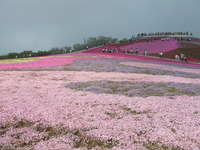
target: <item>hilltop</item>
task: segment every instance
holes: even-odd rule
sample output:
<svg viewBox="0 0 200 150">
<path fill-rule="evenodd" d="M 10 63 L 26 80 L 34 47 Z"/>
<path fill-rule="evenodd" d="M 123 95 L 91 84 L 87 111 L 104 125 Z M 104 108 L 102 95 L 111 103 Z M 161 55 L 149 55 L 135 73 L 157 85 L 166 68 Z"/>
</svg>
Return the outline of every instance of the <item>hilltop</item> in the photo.
<svg viewBox="0 0 200 150">
<path fill-rule="evenodd" d="M 63 49 L 58 50 L 51 50 L 50 52 L 55 52 L 54 55 L 48 55 L 44 56 L 44 54 L 49 52 L 39 52 L 43 55 L 39 57 L 33 57 L 29 51 L 24 51 L 25 58 L 18 58 L 3 60 L 0 61 L 0 70 L 17 69 L 36 69 L 52 68 L 59 67 L 59 70 L 65 70 L 66 65 L 71 65 L 80 59 L 114 59 L 121 60 L 142 62 L 151 63 L 157 63 L 162 64 L 183 66 L 194 67 L 199 67 L 200 57 L 200 39 L 190 34 L 186 33 L 158 33 L 156 34 L 139 34 L 137 37 L 133 37 L 127 40 L 116 41 L 116 39 L 100 37 L 98 38 L 90 38 L 89 47 L 85 44 L 75 44 L 77 45 L 81 45 L 82 49 L 74 52 L 70 50 L 68 53 L 64 53 Z M 104 43 L 104 45 L 93 48 L 94 43 L 98 43 L 97 45 Z M 181 58 L 181 53 L 188 57 Z M 179 59 L 174 59 L 176 54 Z M 161 51 L 163 55 L 159 57 Z M 82 48 L 87 47 L 87 50 Z M 60 54 L 56 54 L 57 51 Z M 107 43 L 103 42 L 107 41 Z"/>
<path fill-rule="evenodd" d="M 181 53 L 183 53 L 187 56 L 187 60 L 191 62 L 200 62 L 200 38 L 198 38 L 192 35 L 192 34 L 180 32 L 174 33 L 167 33 L 163 32 L 163 33 L 148 34 L 142 33 L 144 34 L 138 34 L 138 36 L 127 40 L 121 41 L 119 43 L 111 44 L 101 48 L 108 50 L 113 48 L 115 49 L 117 48 L 119 53 L 137 54 L 135 53 L 137 48 L 138 52 L 137 55 L 143 55 L 143 54 L 146 49 L 147 52 L 147 56 L 159 57 L 159 52 L 163 51 L 163 57 L 169 59 L 175 59 L 175 55 L 177 55 L 181 58 Z M 85 51 L 85 53 L 100 53 L 102 49 L 93 49 L 89 51 Z"/>
</svg>

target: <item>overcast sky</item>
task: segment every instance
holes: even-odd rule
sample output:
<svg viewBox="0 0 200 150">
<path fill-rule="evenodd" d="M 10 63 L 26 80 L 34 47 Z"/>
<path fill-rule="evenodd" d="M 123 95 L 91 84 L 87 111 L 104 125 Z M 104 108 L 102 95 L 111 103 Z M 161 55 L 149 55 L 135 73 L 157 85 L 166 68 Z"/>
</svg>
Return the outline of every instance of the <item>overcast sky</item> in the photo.
<svg viewBox="0 0 200 150">
<path fill-rule="evenodd" d="M 54 47 L 72 46 L 77 43 L 83 43 L 85 38 L 101 36 L 109 36 L 121 39 L 124 38 L 129 38 L 133 35 L 144 32 L 148 33 L 151 32 L 171 32 L 184 31 L 192 32 L 194 36 L 200 37 L 200 0 L 0 0 L 0 55 L 6 54 L 10 52 L 20 52 L 26 50 L 31 50 L 35 51 L 40 50 L 48 50 Z"/>
</svg>

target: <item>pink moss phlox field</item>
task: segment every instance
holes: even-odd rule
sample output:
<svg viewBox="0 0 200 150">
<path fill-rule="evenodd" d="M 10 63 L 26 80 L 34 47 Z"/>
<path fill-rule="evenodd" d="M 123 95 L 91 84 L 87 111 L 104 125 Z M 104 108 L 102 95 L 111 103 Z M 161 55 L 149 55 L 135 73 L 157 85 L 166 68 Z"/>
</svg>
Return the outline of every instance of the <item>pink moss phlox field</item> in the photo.
<svg viewBox="0 0 200 150">
<path fill-rule="evenodd" d="M 82 52 L 81 55 L 86 53 L 91 55 L 91 54 L 95 55 L 104 56 L 108 56 L 112 57 L 116 59 L 122 59 L 138 61 L 155 62 L 173 64 L 187 66 L 196 66 L 200 67 L 200 65 L 198 64 L 190 64 L 183 62 L 171 60 L 165 59 L 155 58 L 151 57 L 147 57 L 139 55 L 133 55 L 121 53 L 123 52 L 122 49 L 127 48 L 128 48 L 134 45 L 135 49 L 140 47 L 135 46 L 137 45 L 138 44 L 133 44 L 133 45 L 123 46 L 125 47 L 108 46 L 104 46 L 97 48 L 92 49 L 87 51 Z M 150 53 L 157 53 L 161 51 L 165 52 L 168 51 L 181 47 L 179 43 L 175 40 L 174 39 L 170 39 L 170 41 L 162 42 L 160 41 L 152 42 L 154 46 L 151 50 Z M 101 50 L 106 48 L 112 48 L 116 49 L 117 48 L 119 52 L 117 53 L 101 53 Z M 147 49 L 147 47 L 141 47 L 140 49 L 143 50 L 138 53 L 142 54 L 144 49 Z M 160 47 L 160 42 L 165 44 L 164 48 L 162 47 L 163 45 L 162 43 Z M 137 43 L 143 45 L 149 44 L 147 43 Z M 157 47 L 155 46 L 158 45 Z M 148 47 L 152 47 L 150 46 L 149 46 Z M 159 49 L 158 47 L 159 45 Z"/>
<path fill-rule="evenodd" d="M 169 64 L 173 64 L 183 66 L 195 66 L 200 67 L 200 65 L 198 64 L 185 63 L 185 62 L 176 61 L 165 59 L 155 58 L 151 57 L 147 57 L 139 55 L 132 55 L 120 53 L 101 53 L 101 49 L 105 47 L 99 47 L 101 48 L 96 48 L 91 50 L 85 51 L 81 53 L 65 54 L 61 54 L 58 56 L 80 56 L 73 59 L 98 59 L 99 57 L 105 59 L 119 59 L 130 60 L 139 61 L 154 62 L 158 62 L 162 64 L 166 64 L 165 63 Z M 91 56 L 91 58 L 87 57 L 84 56 Z M 113 48 L 115 48 L 114 46 Z M 81 57 L 82 56 L 84 57 Z"/>
<path fill-rule="evenodd" d="M 44 67 L 57 66 L 62 65 L 69 64 L 73 62 L 73 58 L 56 57 L 55 57 L 48 57 L 34 61 L 22 63 L 14 63 L 4 64 L 0 64 L 0 68 L 3 69 L 10 69 L 25 68 L 33 68 Z"/>
<path fill-rule="evenodd" d="M 37 60 L 29 62 L 21 63 L 12 63 L 4 64 L 0 64 L 0 69 L 11 69 L 28 68 L 35 68 L 46 67 L 50 67 L 59 66 L 68 65 L 74 62 L 74 60 L 79 59 L 94 59 L 96 58 L 91 56 L 93 55 L 86 55 L 87 56 L 89 57 L 85 57 L 85 55 L 80 55 L 76 55 L 76 56 L 80 56 L 78 57 L 64 57 L 65 55 L 58 55 L 58 56 L 54 57 L 56 56 L 50 56 Z M 67 55 L 65 56 L 74 56 L 74 55 Z M 63 57 L 59 57 L 60 56 L 61 56 Z"/>
<path fill-rule="evenodd" d="M 177 61 L 170 60 L 166 59 L 155 58 L 151 57 L 147 57 L 139 55 L 135 55 L 123 54 L 122 51 L 119 53 L 101 53 L 102 46 L 101 48 L 98 48 L 90 50 L 83 52 L 77 53 L 65 54 L 53 55 L 47 56 L 41 59 L 29 62 L 20 63 L 16 63 L 0 64 L 0 69 L 11 69 L 30 68 L 36 68 L 49 67 L 62 66 L 72 64 L 75 60 L 80 59 L 100 59 L 98 58 L 105 59 L 120 59 L 138 61 L 155 62 L 173 64 L 184 66 L 200 66 L 199 64 L 194 64 Z"/>
<path fill-rule="evenodd" d="M 142 42 L 129 45 L 120 47 L 122 49 L 131 49 L 135 50 L 137 48 L 139 49 L 139 53 L 142 54 L 144 49 L 148 50 L 148 53 L 159 53 L 161 51 L 166 52 L 174 49 L 181 48 L 181 47 L 178 41 L 172 38 L 170 38 L 169 41 L 161 41 L 161 40 L 153 42 Z"/>
<path fill-rule="evenodd" d="M 185 96 L 187 95 L 164 97 L 159 96 L 141 97 L 127 97 L 122 95 L 106 94 L 97 94 L 90 92 L 78 91 L 66 88 L 66 84 L 77 82 L 81 82 L 105 80 L 116 81 L 149 82 L 165 83 L 170 82 L 194 84 L 200 84 L 200 79 L 194 79 L 161 75 L 154 75 L 127 73 L 105 72 L 98 73 L 94 72 L 46 71 L 37 72 L 31 71 L 0 71 L 0 127 L 0 147 L 3 149 L 9 148 L 14 149 L 34 149 L 38 150 L 45 149 L 52 149 L 56 150 L 67 149 L 87 149 L 87 145 L 82 144 L 83 139 L 94 141 L 101 141 L 105 144 L 110 142 L 115 141 L 110 149 L 116 150 L 125 149 L 147 149 L 151 146 L 155 149 L 164 148 L 169 149 L 176 148 L 188 150 L 195 149 L 200 149 L 200 96 Z M 96 149 L 107 149 L 100 144 L 91 148 Z M 69 131 L 69 133 L 60 129 L 65 128 Z"/>
</svg>

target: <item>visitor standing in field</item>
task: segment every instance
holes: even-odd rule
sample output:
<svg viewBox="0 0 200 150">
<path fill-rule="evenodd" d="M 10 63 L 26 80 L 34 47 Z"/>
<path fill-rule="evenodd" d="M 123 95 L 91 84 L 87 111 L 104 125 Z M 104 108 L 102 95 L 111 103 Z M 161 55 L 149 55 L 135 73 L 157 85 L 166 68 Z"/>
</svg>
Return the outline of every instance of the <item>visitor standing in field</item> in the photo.
<svg viewBox="0 0 200 150">
<path fill-rule="evenodd" d="M 178 60 L 180 59 L 178 55 L 175 55 L 175 59 Z"/>
<path fill-rule="evenodd" d="M 138 54 L 139 50 L 140 49 L 136 48 L 135 54 Z"/>
<path fill-rule="evenodd" d="M 184 61 L 184 53 L 181 52 L 181 57 L 180 55 L 181 61 Z"/>
<path fill-rule="evenodd" d="M 145 57 L 147 54 L 147 50 L 145 48 L 143 54 Z"/>
<path fill-rule="evenodd" d="M 161 50 L 159 53 L 159 57 L 162 58 L 163 58 L 163 52 Z"/>
</svg>

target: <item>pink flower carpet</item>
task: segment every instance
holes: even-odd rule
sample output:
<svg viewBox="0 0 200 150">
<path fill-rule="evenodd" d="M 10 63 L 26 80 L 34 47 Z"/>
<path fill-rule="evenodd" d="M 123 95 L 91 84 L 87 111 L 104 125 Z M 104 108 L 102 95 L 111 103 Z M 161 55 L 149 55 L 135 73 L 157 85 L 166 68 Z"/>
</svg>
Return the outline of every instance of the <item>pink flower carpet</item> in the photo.
<svg viewBox="0 0 200 150">
<path fill-rule="evenodd" d="M 188 150 L 200 148 L 200 96 L 189 96 L 184 94 L 177 96 L 150 96 L 145 98 L 136 96 L 131 97 L 115 94 L 98 94 L 88 91 L 74 90 L 65 86 L 70 83 L 107 80 L 111 83 L 122 81 L 129 81 L 133 84 L 137 82 L 143 82 L 166 83 L 171 82 L 183 84 L 200 84 L 200 78 L 195 79 L 162 75 L 135 74 L 133 73 L 76 72 L 64 71 L 2 71 L 0 74 L 0 97 L 0 145 L 1 149 L 12 149 L 19 150 L 23 149 L 48 150 L 52 149 L 56 150 L 69 149 L 107 149 L 118 150 L 122 149 L 131 150 L 142 149 L 140 150 L 151 149 L 183 149 Z M 193 70 L 185 69 L 189 72 Z"/>
<path fill-rule="evenodd" d="M 48 56 L 34 61 L 22 63 L 0 64 L 0 69 L 5 70 L 0 72 L 0 149 L 5 150 L 74 150 L 72 149 L 83 150 L 89 149 L 98 150 L 108 149 L 115 150 L 138 150 L 159 149 L 196 150 L 200 149 L 200 76 L 200 65 L 171 60 L 119 53 L 92 53 L 79 53 Z M 105 61 L 118 60 L 123 61 L 118 64 L 129 69 L 141 69 L 142 72 L 133 73 L 121 72 L 112 72 L 112 66 L 106 65 L 110 68 L 109 72 L 102 71 L 96 72 L 92 70 L 88 71 L 6 71 L 6 69 L 40 68 L 47 67 L 65 66 L 74 63 L 74 61 L 81 59 L 98 60 Z M 141 87 L 140 88 L 130 89 L 133 85 Z M 85 65 L 93 65 L 86 61 Z M 153 74 L 148 71 L 154 69 Z M 101 67 L 102 63 L 95 66 Z M 162 74 L 167 72 L 171 72 L 168 74 Z"/>
</svg>

